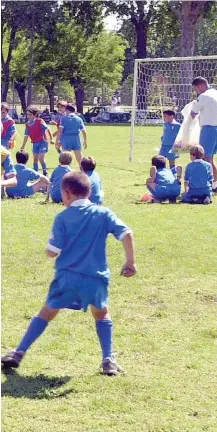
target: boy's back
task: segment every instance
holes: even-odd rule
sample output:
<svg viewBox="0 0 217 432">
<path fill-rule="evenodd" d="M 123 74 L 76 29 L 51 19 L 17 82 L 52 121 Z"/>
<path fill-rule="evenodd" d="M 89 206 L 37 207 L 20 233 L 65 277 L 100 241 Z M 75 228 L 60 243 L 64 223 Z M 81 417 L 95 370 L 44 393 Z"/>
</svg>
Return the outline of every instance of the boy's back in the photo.
<svg viewBox="0 0 217 432">
<path fill-rule="evenodd" d="M 23 195 L 26 191 L 27 186 L 29 181 L 32 181 L 37 180 L 40 178 L 40 174 L 34 170 L 30 168 L 27 167 L 23 164 L 19 163 L 15 165 L 15 167 L 17 174 L 17 186 L 6 189 L 7 193 L 11 196 L 18 196 Z"/>
<path fill-rule="evenodd" d="M 118 239 L 122 238 L 123 233 L 131 232 L 127 226 L 120 220 L 116 216 L 111 210 L 93 204 L 87 199 L 78 199 L 69 207 L 57 215 L 54 222 L 51 238 L 49 240 L 49 248 L 60 254 L 56 261 L 56 270 L 70 270 L 74 272 L 99 278 L 108 281 L 110 273 L 107 265 L 106 256 L 106 237 L 110 232 Z"/>
<path fill-rule="evenodd" d="M 86 172 L 85 172 L 88 176 L 91 182 L 91 190 L 90 201 L 96 204 L 101 204 L 103 200 L 103 194 L 100 176 L 99 175 L 96 171 L 88 171 Z"/>
<path fill-rule="evenodd" d="M 84 125 L 82 120 L 79 116 L 72 114 L 74 115 L 65 115 L 61 118 L 60 125 L 61 126 L 63 127 L 63 133 L 66 134 L 75 134 L 75 135 L 79 134 L 79 131 L 84 129 Z"/>
<path fill-rule="evenodd" d="M 164 168 L 160 168 L 162 169 L 157 169 L 156 178 L 156 185 L 171 185 L 175 183 L 176 179 L 173 173 L 170 169 Z"/>
<path fill-rule="evenodd" d="M 51 186 L 51 194 L 52 200 L 54 197 L 56 201 L 57 200 L 61 201 L 61 194 L 60 190 L 61 184 L 62 179 L 65 174 L 72 171 L 71 167 L 68 165 L 59 165 L 53 172 L 50 178 Z"/>
<path fill-rule="evenodd" d="M 189 181 L 189 189 L 207 189 L 211 191 L 211 184 L 213 176 L 212 171 L 212 167 L 210 163 L 205 161 L 201 159 L 195 159 L 195 160 L 191 162 L 186 166 L 185 175 L 185 181 Z"/>
</svg>

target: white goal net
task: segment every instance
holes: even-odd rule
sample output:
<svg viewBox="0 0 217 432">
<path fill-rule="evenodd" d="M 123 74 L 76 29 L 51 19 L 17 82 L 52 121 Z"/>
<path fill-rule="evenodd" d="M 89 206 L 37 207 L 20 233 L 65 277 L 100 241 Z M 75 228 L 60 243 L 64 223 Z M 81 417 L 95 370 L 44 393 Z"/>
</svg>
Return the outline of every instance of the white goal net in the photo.
<svg viewBox="0 0 217 432">
<path fill-rule="evenodd" d="M 149 125 L 163 125 L 163 110 L 168 109 L 173 109 L 176 113 L 176 120 L 181 122 L 182 118 L 181 111 L 186 104 L 193 100 L 195 96 L 192 91 L 192 82 L 195 77 L 202 76 L 208 80 L 210 86 L 217 88 L 217 54 L 216 56 L 198 57 L 174 58 L 141 59 L 135 60 L 134 71 L 134 78 L 132 104 L 130 144 L 130 148 L 129 161 L 133 159 L 134 150 L 138 147 L 139 153 L 141 152 L 141 145 L 144 150 L 145 138 L 145 131 L 144 126 Z"/>
</svg>

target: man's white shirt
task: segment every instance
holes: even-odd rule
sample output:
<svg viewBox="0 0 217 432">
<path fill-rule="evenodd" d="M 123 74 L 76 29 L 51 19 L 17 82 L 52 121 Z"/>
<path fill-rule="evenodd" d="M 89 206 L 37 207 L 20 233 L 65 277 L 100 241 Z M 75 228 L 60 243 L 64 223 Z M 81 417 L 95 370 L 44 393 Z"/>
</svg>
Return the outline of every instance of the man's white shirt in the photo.
<svg viewBox="0 0 217 432">
<path fill-rule="evenodd" d="M 203 126 L 208 125 L 213 126 L 217 126 L 217 90 L 213 89 L 214 88 L 210 88 L 205 91 L 205 92 L 198 96 L 197 100 L 194 103 L 192 107 L 192 111 L 196 114 L 200 113 L 200 125 Z"/>
</svg>

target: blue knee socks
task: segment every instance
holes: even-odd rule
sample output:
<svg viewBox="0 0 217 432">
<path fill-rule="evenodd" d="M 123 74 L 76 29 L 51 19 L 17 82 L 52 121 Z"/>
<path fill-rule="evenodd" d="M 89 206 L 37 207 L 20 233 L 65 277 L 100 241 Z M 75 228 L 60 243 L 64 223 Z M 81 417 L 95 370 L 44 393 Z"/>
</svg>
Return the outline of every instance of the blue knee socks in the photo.
<svg viewBox="0 0 217 432">
<path fill-rule="evenodd" d="M 38 171 L 38 163 L 37 162 L 33 164 L 33 167 L 35 171 Z"/>
<path fill-rule="evenodd" d="M 32 320 L 23 338 L 20 343 L 17 347 L 16 350 L 26 352 L 33 342 L 43 333 L 46 328 L 48 324 L 48 321 L 47 321 L 42 318 L 38 316 L 37 316 L 32 319 Z"/>
<path fill-rule="evenodd" d="M 107 357 L 113 357 L 112 337 L 113 335 L 113 325 L 112 320 L 107 320 L 106 319 L 102 320 L 96 321 L 96 329 L 97 333 L 100 343 L 102 351 L 102 357 L 103 359 Z"/>
<path fill-rule="evenodd" d="M 47 174 L 47 167 L 45 162 L 42 162 L 41 164 L 44 176 L 45 175 Z"/>
</svg>

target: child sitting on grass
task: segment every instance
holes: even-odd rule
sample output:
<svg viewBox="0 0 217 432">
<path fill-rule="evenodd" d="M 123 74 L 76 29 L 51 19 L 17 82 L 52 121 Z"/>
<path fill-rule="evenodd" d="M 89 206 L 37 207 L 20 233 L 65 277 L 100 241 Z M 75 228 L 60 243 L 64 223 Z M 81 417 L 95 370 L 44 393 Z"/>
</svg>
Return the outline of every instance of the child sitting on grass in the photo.
<svg viewBox="0 0 217 432">
<path fill-rule="evenodd" d="M 72 171 L 70 165 L 72 161 L 72 155 L 70 152 L 64 151 L 66 152 L 61 152 L 59 158 L 59 163 L 58 167 L 54 170 L 50 178 L 50 183 L 47 194 L 46 201 L 47 202 L 49 201 L 49 197 L 51 194 L 51 198 L 53 202 L 58 203 L 62 202 L 61 189 L 61 181 L 65 174 Z"/>
<path fill-rule="evenodd" d="M 125 263 L 122 268 L 121 275 L 128 277 L 133 276 L 136 272 L 134 257 L 133 235 L 131 230 L 109 209 L 91 203 L 88 198 L 91 190 L 89 177 L 83 172 L 71 172 L 64 176 L 61 185 L 62 199 L 66 209 L 56 215 L 51 234 L 46 249 L 46 255 L 51 258 L 56 258 L 56 274 L 51 284 L 45 304 L 40 311 L 32 320 L 23 338 L 15 350 L 2 357 L 1 362 L 5 368 L 14 368 L 18 367 L 26 352 L 30 347 L 43 333 L 50 322 L 58 313 L 60 309 L 70 308 L 82 309 L 86 312 L 89 305 L 96 325 L 96 330 L 102 351 L 102 358 L 101 373 L 105 375 L 117 375 L 123 371 L 114 358 L 112 342 L 113 336 L 113 325 L 108 307 L 108 289 L 110 274 L 106 258 L 106 239 L 111 232 L 117 240 L 122 242 L 126 257 Z"/>
<path fill-rule="evenodd" d="M 25 198 L 33 195 L 37 192 L 43 190 L 41 191 L 46 191 L 49 181 L 47 177 L 41 174 L 30 168 L 26 167 L 29 157 L 29 153 L 22 151 L 23 152 L 18 151 L 16 154 L 16 159 L 17 163 L 15 167 L 17 175 L 17 185 L 12 187 L 6 187 L 6 191 L 9 198 Z M 33 184 L 29 185 L 29 182 L 35 181 L 33 180 L 37 180 Z"/>
<path fill-rule="evenodd" d="M 185 192 L 182 197 L 182 203 L 210 204 L 212 201 L 212 188 L 213 174 L 212 165 L 208 162 L 203 160 L 204 154 L 204 148 L 200 145 L 194 145 L 190 147 L 190 156 L 191 162 L 186 167 L 184 180 Z"/>
<path fill-rule="evenodd" d="M 99 174 L 95 171 L 96 163 L 95 159 L 92 157 L 83 157 L 81 161 L 81 167 L 82 171 L 86 173 L 88 176 L 90 180 L 91 184 L 91 193 L 89 198 L 91 202 L 92 202 L 99 205 L 103 203 L 104 193 L 102 189 L 101 180 Z"/>
<path fill-rule="evenodd" d="M 178 166 L 175 173 L 172 172 L 172 170 L 166 168 L 166 157 L 159 155 L 152 157 L 152 166 L 150 170 L 150 178 L 147 179 L 146 184 L 148 189 L 151 193 L 153 197 L 153 202 L 162 202 L 168 200 L 172 203 L 176 203 L 176 198 L 180 195 L 181 189 L 181 183 L 180 178 L 181 180 L 182 167 Z"/>
</svg>

